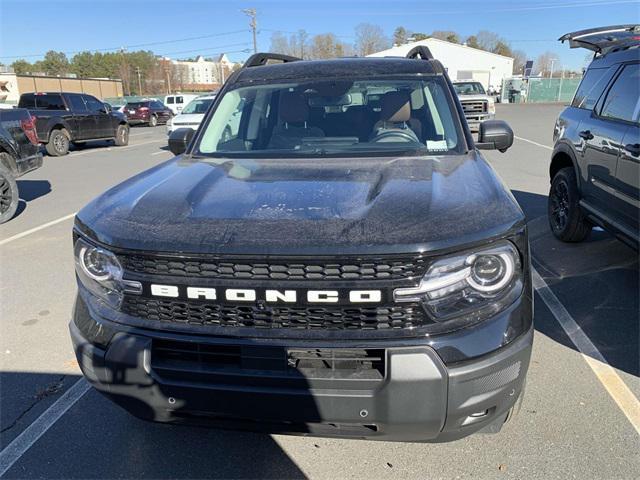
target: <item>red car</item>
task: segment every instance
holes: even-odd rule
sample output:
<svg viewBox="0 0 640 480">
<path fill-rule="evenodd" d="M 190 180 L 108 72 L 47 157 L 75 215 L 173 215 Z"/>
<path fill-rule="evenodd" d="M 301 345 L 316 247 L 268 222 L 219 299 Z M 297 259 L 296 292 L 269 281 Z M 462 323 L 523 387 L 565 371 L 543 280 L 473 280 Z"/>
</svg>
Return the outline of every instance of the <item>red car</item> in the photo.
<svg viewBox="0 0 640 480">
<path fill-rule="evenodd" d="M 157 100 L 142 100 L 144 101 L 132 102 L 128 102 L 123 109 L 125 115 L 129 124 L 145 124 L 154 127 L 160 123 L 166 123 L 173 115 L 172 111 L 161 102 Z"/>
</svg>

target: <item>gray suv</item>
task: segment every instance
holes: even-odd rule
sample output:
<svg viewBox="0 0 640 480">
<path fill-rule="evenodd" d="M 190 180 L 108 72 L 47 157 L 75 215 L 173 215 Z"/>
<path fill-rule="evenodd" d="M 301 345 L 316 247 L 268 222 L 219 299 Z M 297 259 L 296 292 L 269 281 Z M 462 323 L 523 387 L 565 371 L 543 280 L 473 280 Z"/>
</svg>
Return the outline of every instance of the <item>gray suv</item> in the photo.
<svg viewBox="0 0 640 480">
<path fill-rule="evenodd" d="M 586 48 L 595 52 L 593 60 L 587 70 L 571 104 L 561 114 L 555 124 L 554 135 L 555 144 L 550 167 L 551 185 L 548 204 L 549 222 L 554 235 L 562 241 L 579 242 L 586 238 L 594 225 L 601 226 L 637 249 L 639 244 L 640 172 L 640 48 L 640 25 L 623 25 L 573 32 L 560 37 L 561 41 L 569 40 L 571 48 Z"/>
</svg>

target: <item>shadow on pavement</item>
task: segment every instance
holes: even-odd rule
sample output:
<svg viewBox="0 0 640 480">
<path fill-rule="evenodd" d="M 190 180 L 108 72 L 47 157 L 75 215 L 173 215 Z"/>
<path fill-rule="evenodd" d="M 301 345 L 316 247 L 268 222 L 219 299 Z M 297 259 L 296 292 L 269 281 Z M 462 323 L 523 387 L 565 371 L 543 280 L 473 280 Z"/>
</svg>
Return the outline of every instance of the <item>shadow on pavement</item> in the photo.
<svg viewBox="0 0 640 480">
<path fill-rule="evenodd" d="M 27 203 L 50 193 L 52 190 L 50 182 L 46 180 L 21 180 L 19 179 L 15 181 L 17 183 L 20 201 L 16 213 L 13 218 L 17 217 L 27 208 Z"/>
<path fill-rule="evenodd" d="M 527 216 L 534 266 L 575 320 L 612 366 L 635 376 L 640 376 L 640 323 L 638 319 L 639 304 L 639 277 L 638 253 L 606 232 L 595 230 L 585 242 L 573 244 L 564 243 L 556 239 L 551 232 L 547 220 L 547 196 L 519 191 L 512 191 Z M 536 329 L 558 342 L 575 349 L 573 344 L 566 336 L 557 322 L 536 323 Z"/>
<path fill-rule="evenodd" d="M 72 406 L 6 473 L 2 478 L 172 478 L 305 478 L 304 474 L 274 440 L 270 435 L 147 422 L 133 417 L 92 389 Z M 2 396 L 0 403 L 3 411 L 2 429 L 15 428 L 20 431 L 4 438 L 3 448 L 62 395 L 64 389 L 52 390 L 63 383 L 67 388 L 81 378 L 76 375 L 62 375 L 19 372 L 3 372 L 2 378 L 3 387 L 20 387 L 17 393 Z M 21 408 L 10 405 L 19 400 Z M 33 406 L 34 402 L 41 405 L 41 409 Z"/>
</svg>

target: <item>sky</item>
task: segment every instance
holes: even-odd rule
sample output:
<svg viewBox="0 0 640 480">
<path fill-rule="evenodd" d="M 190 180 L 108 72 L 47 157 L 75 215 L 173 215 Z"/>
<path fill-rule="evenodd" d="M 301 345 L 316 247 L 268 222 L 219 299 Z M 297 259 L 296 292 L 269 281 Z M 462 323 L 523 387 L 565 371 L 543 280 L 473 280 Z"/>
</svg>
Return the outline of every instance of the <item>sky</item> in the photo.
<svg viewBox="0 0 640 480">
<path fill-rule="evenodd" d="M 251 0 L 247 1 L 221 0 L 0 0 L 0 63 L 9 64 L 21 56 L 30 61 L 39 60 L 47 50 L 64 51 L 70 57 L 79 50 L 101 51 L 114 50 L 124 47 L 130 50 L 149 49 L 158 54 L 176 58 L 196 57 L 199 53 L 208 57 L 225 51 L 234 62 L 246 59 L 252 46 L 249 18 L 242 13 L 242 9 L 254 7 L 257 11 L 259 51 L 268 51 L 272 34 L 276 31 L 289 32 L 305 29 L 310 35 L 331 32 L 349 44 L 355 42 L 354 29 L 360 23 L 378 24 L 390 38 L 397 25 L 411 31 L 428 33 L 434 30 L 454 30 L 464 37 L 485 29 L 495 32 L 508 41 L 513 49 L 524 50 L 531 59 L 548 50 L 558 54 L 562 68 L 580 70 L 585 64 L 588 53 L 580 49 L 572 50 L 556 41 L 565 32 L 601 26 L 640 22 L 640 0 L 513 0 L 507 1 L 477 0 L 420 1 L 386 0 Z"/>
</svg>

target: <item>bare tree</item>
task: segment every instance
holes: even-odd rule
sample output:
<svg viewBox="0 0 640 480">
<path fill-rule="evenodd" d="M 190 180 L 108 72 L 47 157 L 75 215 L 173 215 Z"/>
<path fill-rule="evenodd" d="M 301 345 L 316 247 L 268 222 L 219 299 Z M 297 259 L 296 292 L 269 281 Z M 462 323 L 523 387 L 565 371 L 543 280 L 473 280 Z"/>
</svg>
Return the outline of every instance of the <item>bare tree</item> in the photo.
<svg viewBox="0 0 640 480">
<path fill-rule="evenodd" d="M 314 59 L 321 59 L 334 58 L 340 56 L 344 56 L 344 44 L 339 41 L 333 33 L 327 33 L 325 34 L 319 34 L 312 37 L 309 52 L 309 58 Z"/>
<path fill-rule="evenodd" d="M 449 42 L 454 43 L 460 43 L 460 37 L 456 32 L 452 31 L 442 31 L 436 30 L 431 33 L 431 37 Z"/>
<path fill-rule="evenodd" d="M 534 70 L 537 74 L 541 74 L 542 76 L 546 76 L 550 74 L 552 68 L 557 69 L 560 67 L 559 62 L 559 56 L 555 52 L 547 51 L 542 54 L 538 56 L 534 64 Z"/>
<path fill-rule="evenodd" d="M 512 56 L 514 60 L 513 65 L 513 69 L 512 74 L 523 74 L 523 70 L 527 59 L 527 55 L 524 51 L 520 50 L 512 50 Z"/>
<path fill-rule="evenodd" d="M 494 51 L 497 44 L 501 39 L 499 35 L 493 32 L 482 30 L 477 33 L 476 38 L 479 48 L 488 51 Z"/>
<path fill-rule="evenodd" d="M 364 56 L 386 49 L 390 46 L 390 40 L 385 36 L 381 27 L 379 26 L 366 23 L 362 23 L 357 26 L 355 30 L 356 36 L 356 49 L 359 55 Z"/>
</svg>

